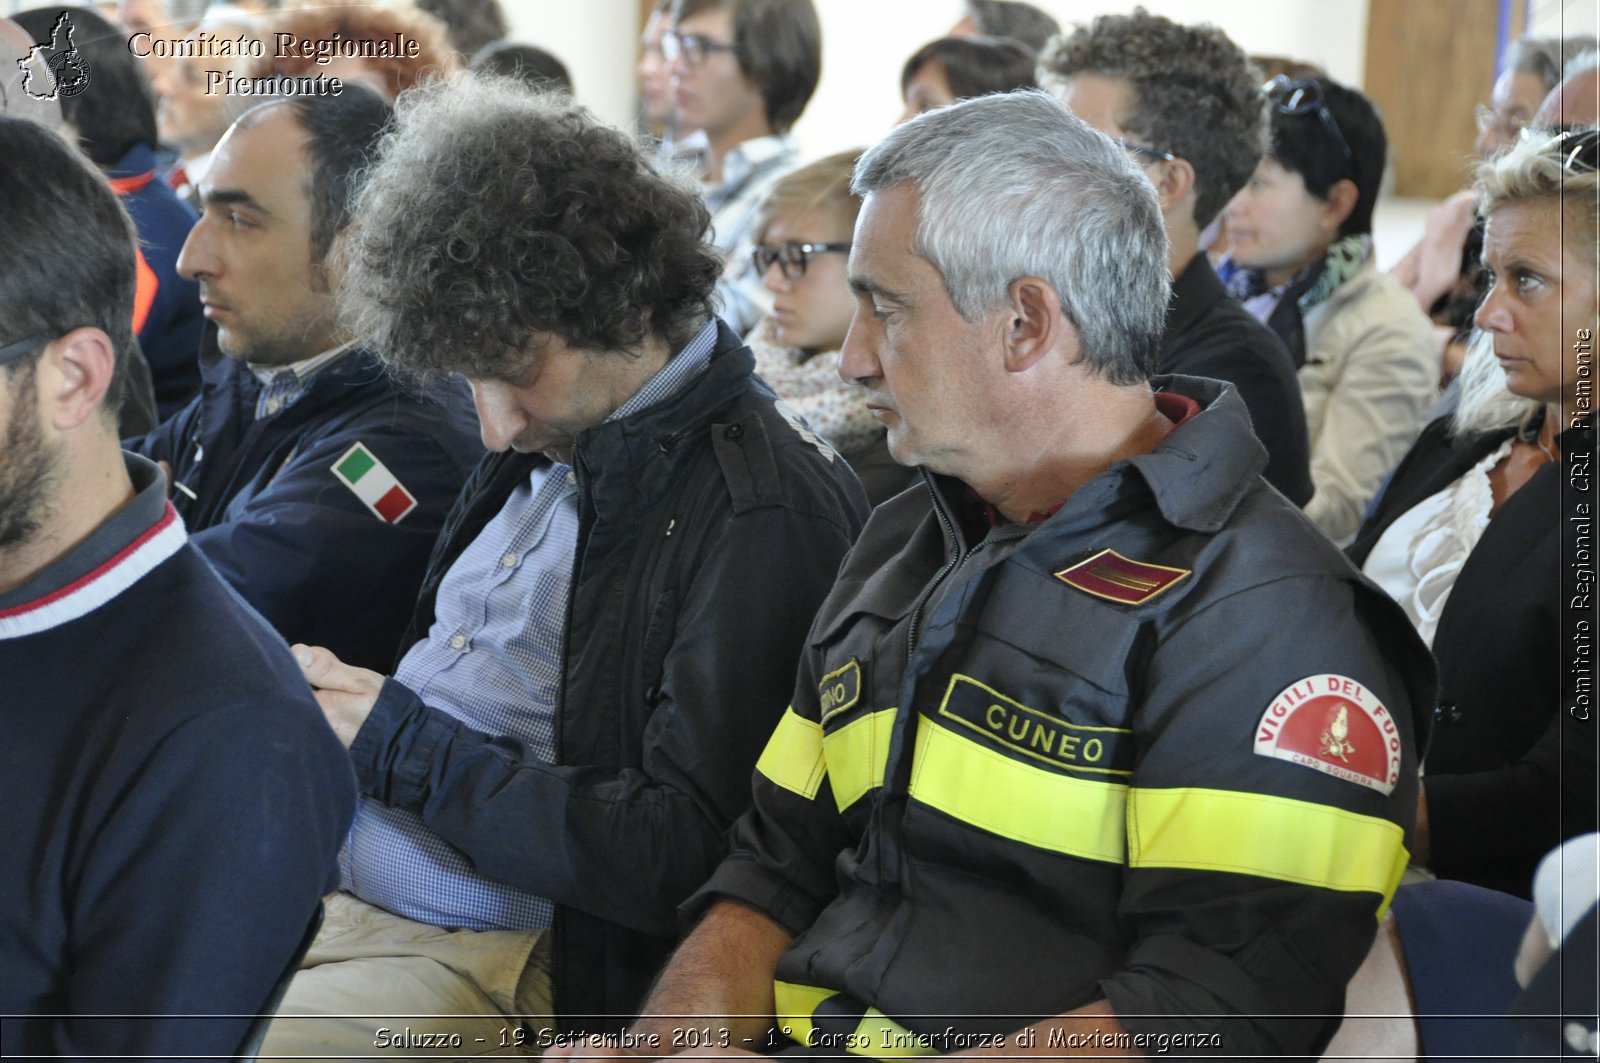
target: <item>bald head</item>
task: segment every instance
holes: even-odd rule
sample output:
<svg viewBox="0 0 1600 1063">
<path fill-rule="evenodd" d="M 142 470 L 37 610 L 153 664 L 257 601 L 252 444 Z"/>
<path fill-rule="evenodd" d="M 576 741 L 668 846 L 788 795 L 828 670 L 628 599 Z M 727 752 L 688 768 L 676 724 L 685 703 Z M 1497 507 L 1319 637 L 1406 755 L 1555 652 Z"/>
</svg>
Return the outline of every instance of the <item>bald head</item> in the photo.
<svg viewBox="0 0 1600 1063">
<path fill-rule="evenodd" d="M 36 121 L 52 129 L 59 129 L 61 122 L 60 104 L 57 100 L 41 101 L 30 96 L 23 89 L 24 72 L 17 62 L 27 56 L 36 43 L 22 27 L 9 18 L 0 17 L 0 112 Z"/>
<path fill-rule="evenodd" d="M 1590 52 L 1573 61 L 1562 80 L 1545 99 L 1531 123 L 1536 128 L 1572 127 L 1591 128 L 1600 126 L 1600 53 Z"/>
</svg>

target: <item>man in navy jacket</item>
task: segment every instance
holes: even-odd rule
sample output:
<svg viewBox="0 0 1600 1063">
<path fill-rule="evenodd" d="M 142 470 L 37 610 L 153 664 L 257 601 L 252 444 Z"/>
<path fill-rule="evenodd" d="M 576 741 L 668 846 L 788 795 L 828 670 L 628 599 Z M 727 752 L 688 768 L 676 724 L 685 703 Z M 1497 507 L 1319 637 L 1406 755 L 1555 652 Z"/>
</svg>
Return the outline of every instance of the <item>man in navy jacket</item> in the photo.
<svg viewBox="0 0 1600 1063">
<path fill-rule="evenodd" d="M 339 96 L 311 96 L 262 105 L 239 119 L 218 147 L 200 189 L 204 212 L 178 259 L 181 273 L 198 281 L 210 328 L 202 357 L 203 391 L 189 406 L 130 449 L 171 466 L 175 504 L 199 547 L 223 577 L 289 640 L 326 644 L 353 662 L 381 667 L 390 662 L 443 516 L 481 452 L 464 402 L 444 391 L 437 400 L 395 385 L 371 354 L 350 343 L 336 322 L 334 287 L 325 260 L 333 239 L 349 220 L 346 204 L 355 174 L 367 160 L 391 110 L 377 95 L 353 86 Z"/>
</svg>

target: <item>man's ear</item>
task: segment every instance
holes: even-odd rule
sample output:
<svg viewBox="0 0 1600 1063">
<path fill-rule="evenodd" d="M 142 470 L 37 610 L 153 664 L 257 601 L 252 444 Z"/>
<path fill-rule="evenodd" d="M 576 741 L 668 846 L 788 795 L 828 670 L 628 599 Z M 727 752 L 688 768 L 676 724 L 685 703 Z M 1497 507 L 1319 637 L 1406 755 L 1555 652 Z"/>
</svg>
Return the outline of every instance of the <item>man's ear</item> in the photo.
<svg viewBox="0 0 1600 1063">
<path fill-rule="evenodd" d="M 1008 372 L 1023 372 L 1035 365 L 1055 346 L 1066 340 L 1077 346 L 1077 331 L 1066 317 L 1056 290 L 1048 281 L 1036 276 L 1026 276 L 1012 281 L 1007 289 L 1009 318 L 1004 337 L 1004 353 L 1005 367 Z"/>
<path fill-rule="evenodd" d="M 1340 179 L 1331 186 L 1326 197 L 1321 219 L 1325 230 L 1336 233 L 1353 211 L 1359 199 L 1359 189 L 1350 179 Z"/>
<path fill-rule="evenodd" d="M 1192 164 L 1182 157 L 1160 163 L 1159 172 L 1153 178 L 1158 195 L 1161 210 L 1165 214 L 1186 201 L 1193 194 L 1195 187 L 1195 173 Z"/>
<path fill-rule="evenodd" d="M 42 396 L 51 404 L 52 424 L 59 431 L 72 430 L 97 414 L 105 400 L 115 373 L 117 353 L 110 337 L 102 330 L 91 327 L 80 327 L 65 334 L 48 345 L 41 356 L 41 368 L 47 372 L 40 379 L 40 389 L 49 388 Z"/>
</svg>

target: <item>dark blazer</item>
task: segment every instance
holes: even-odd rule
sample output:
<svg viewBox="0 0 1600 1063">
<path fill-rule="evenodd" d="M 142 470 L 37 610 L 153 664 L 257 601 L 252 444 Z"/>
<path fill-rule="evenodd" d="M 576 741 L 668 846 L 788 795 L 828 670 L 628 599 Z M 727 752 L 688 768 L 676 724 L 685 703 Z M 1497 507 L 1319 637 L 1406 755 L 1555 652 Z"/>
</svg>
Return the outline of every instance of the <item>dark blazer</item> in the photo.
<svg viewBox="0 0 1600 1063">
<path fill-rule="evenodd" d="M 1431 846 L 1430 867 L 1442 877 L 1463 880 L 1527 897 L 1537 861 L 1564 838 L 1595 830 L 1595 721 L 1577 719 L 1563 709 L 1574 698 L 1576 683 L 1567 660 L 1562 534 L 1585 504 L 1579 492 L 1562 488 L 1567 468 L 1555 462 L 1542 467 L 1500 506 L 1457 577 L 1432 643 L 1440 670 L 1441 696 L 1424 778 Z M 1355 564 L 1362 565 L 1385 530 L 1402 514 L 1456 480 L 1512 435 L 1508 430 L 1451 439 L 1448 417 L 1432 421 L 1397 468 L 1347 552 Z M 1592 430 L 1572 429 L 1557 438 L 1563 454 L 1593 453 Z"/>
<path fill-rule="evenodd" d="M 1248 409 L 1254 432 L 1269 454 L 1263 477 L 1295 505 L 1304 507 L 1314 492 L 1309 469 L 1310 446 L 1300 386 L 1290 354 L 1276 335 L 1229 296 L 1204 254 L 1199 252 L 1174 282 L 1156 373 L 1211 377 L 1234 385 Z"/>
</svg>

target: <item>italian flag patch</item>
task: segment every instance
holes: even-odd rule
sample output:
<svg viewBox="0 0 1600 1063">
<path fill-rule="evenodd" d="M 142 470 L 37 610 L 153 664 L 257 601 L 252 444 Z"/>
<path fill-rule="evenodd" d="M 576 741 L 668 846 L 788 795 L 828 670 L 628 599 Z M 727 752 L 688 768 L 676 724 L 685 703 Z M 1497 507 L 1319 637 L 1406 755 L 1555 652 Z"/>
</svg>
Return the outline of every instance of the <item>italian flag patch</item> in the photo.
<svg viewBox="0 0 1600 1063">
<path fill-rule="evenodd" d="M 417 500 L 371 452 L 364 444 L 357 442 L 331 468 L 332 472 L 378 517 L 388 523 L 397 523 L 417 506 Z"/>
</svg>

